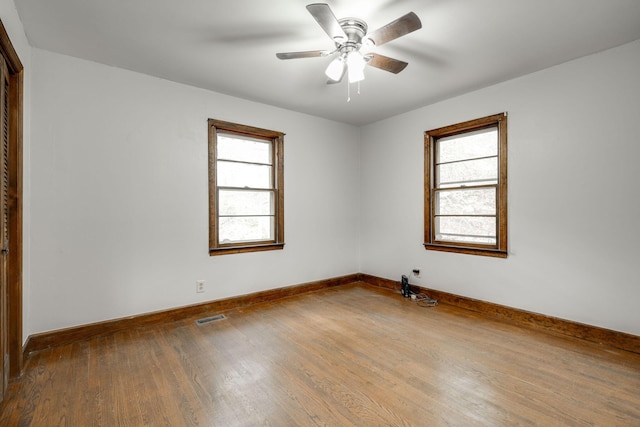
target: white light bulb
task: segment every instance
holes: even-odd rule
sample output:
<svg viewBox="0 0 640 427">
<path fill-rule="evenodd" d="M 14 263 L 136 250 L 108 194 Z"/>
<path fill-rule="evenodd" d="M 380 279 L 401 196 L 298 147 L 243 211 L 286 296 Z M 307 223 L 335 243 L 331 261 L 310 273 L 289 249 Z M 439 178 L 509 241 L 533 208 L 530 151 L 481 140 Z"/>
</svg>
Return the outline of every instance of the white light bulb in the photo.
<svg viewBox="0 0 640 427">
<path fill-rule="evenodd" d="M 355 51 L 350 53 L 347 57 L 348 75 L 349 83 L 358 82 L 364 80 L 364 68 L 366 63 L 362 55 L 359 52 Z"/>
<path fill-rule="evenodd" d="M 344 71 L 344 64 L 341 58 L 337 57 L 330 63 L 325 72 L 328 78 L 334 81 L 339 81 Z"/>
</svg>

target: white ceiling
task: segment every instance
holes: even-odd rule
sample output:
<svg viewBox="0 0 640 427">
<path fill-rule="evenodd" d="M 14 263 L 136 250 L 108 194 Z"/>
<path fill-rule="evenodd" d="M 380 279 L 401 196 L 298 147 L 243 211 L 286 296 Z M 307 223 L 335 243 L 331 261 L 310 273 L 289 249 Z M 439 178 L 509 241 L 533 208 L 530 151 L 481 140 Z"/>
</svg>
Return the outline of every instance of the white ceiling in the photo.
<svg viewBox="0 0 640 427">
<path fill-rule="evenodd" d="M 370 123 L 444 99 L 632 41 L 640 38 L 640 0 L 328 0 L 336 18 L 357 17 L 365 20 L 371 32 L 412 10 L 421 18 L 422 29 L 378 47 L 375 52 L 409 62 L 409 67 L 395 75 L 369 66 L 357 96 L 357 85 L 351 85 L 351 101 L 347 103 L 347 82 L 327 86 L 324 71 L 331 58 L 309 58 L 283 61 L 276 58 L 275 52 L 333 49 L 333 43 L 304 7 L 313 1 L 287 0 L 14 0 L 32 46 L 131 70 L 251 100 L 357 125 Z"/>
</svg>

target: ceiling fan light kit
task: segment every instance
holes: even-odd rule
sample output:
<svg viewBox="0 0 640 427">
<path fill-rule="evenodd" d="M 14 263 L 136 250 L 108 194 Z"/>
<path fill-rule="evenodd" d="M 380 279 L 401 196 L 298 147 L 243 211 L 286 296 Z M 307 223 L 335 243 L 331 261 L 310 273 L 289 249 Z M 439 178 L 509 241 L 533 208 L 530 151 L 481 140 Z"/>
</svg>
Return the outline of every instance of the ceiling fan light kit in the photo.
<svg viewBox="0 0 640 427">
<path fill-rule="evenodd" d="M 341 80 L 345 70 L 345 59 L 341 56 L 334 59 L 328 66 L 325 72 L 326 76 L 331 80 L 336 82 Z"/>
<path fill-rule="evenodd" d="M 411 12 L 370 33 L 366 22 L 357 18 L 347 18 L 337 19 L 328 4 L 322 3 L 307 4 L 307 9 L 314 18 L 335 44 L 335 49 L 331 51 L 323 50 L 296 52 L 279 53 L 275 55 L 280 59 L 293 59 L 336 55 L 325 70 L 325 74 L 329 79 L 328 84 L 341 82 L 347 73 L 348 83 L 356 83 L 365 79 L 364 70 L 366 65 L 372 66 L 396 74 L 403 70 L 408 64 L 403 61 L 370 52 L 369 50 L 421 28 L 421 22 L 415 13 Z"/>
<path fill-rule="evenodd" d="M 364 68 L 366 63 L 361 53 L 357 51 L 353 51 L 348 54 L 347 59 L 348 79 L 349 83 L 353 83 L 361 81 L 365 79 L 364 72 Z"/>
</svg>

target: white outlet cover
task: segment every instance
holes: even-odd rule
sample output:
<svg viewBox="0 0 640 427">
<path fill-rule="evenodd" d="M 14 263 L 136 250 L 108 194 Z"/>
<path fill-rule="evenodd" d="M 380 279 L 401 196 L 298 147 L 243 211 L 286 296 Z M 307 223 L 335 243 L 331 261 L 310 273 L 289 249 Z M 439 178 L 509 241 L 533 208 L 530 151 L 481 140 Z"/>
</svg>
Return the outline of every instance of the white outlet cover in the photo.
<svg viewBox="0 0 640 427">
<path fill-rule="evenodd" d="M 205 281 L 203 280 L 197 280 L 196 283 L 196 291 L 197 293 L 201 293 L 204 292 L 205 285 Z"/>
</svg>

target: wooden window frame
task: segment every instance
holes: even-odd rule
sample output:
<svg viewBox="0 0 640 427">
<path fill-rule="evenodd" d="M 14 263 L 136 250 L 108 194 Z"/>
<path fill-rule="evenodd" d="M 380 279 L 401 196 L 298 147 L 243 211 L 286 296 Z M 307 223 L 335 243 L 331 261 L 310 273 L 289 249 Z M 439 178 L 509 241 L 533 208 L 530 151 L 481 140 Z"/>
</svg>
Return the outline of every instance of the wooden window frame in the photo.
<svg viewBox="0 0 640 427">
<path fill-rule="evenodd" d="M 426 250 L 432 250 L 495 257 L 506 258 L 508 254 L 507 221 L 507 113 L 501 113 L 485 117 L 427 131 L 424 135 L 424 246 Z M 438 139 L 495 126 L 498 130 L 498 176 L 496 210 L 496 245 L 491 245 L 437 241 L 435 234 L 434 198 L 435 187 L 435 151 Z"/>
<path fill-rule="evenodd" d="M 209 252 L 211 256 L 216 255 L 284 249 L 284 155 L 283 151 L 284 133 L 260 128 L 212 119 L 208 119 L 209 131 L 208 136 L 209 156 Z M 217 158 L 217 136 L 218 132 L 243 136 L 269 141 L 272 145 L 273 182 L 274 200 L 274 239 L 265 241 L 219 244 L 218 188 L 216 176 Z"/>
</svg>

